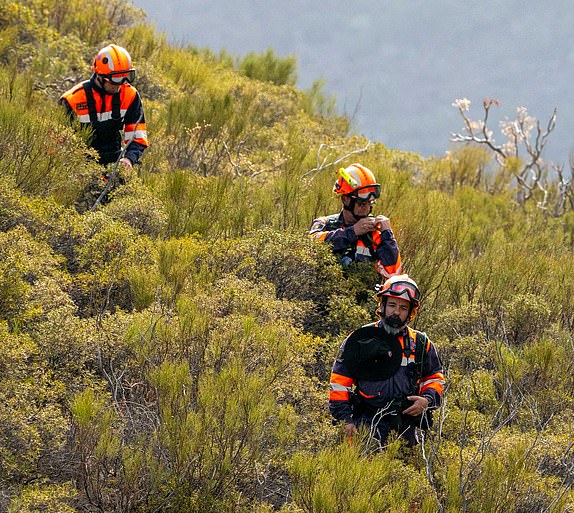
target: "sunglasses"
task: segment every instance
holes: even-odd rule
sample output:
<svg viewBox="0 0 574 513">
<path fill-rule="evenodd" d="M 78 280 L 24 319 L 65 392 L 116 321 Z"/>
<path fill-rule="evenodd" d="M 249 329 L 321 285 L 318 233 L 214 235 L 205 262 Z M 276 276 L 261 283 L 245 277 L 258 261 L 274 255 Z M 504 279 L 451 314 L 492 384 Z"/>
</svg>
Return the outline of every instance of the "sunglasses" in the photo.
<svg viewBox="0 0 574 513">
<path fill-rule="evenodd" d="M 389 294 L 398 297 L 407 295 L 411 301 L 420 301 L 420 294 L 419 290 L 415 286 L 410 283 L 406 282 L 399 281 L 391 284 L 386 290 L 382 291 L 382 294 Z"/>
<path fill-rule="evenodd" d="M 127 71 L 110 72 L 112 73 L 99 75 L 103 80 L 110 82 L 115 85 L 121 85 L 125 83 L 132 83 L 135 78 L 136 71 L 135 69 L 131 69 Z"/>
</svg>

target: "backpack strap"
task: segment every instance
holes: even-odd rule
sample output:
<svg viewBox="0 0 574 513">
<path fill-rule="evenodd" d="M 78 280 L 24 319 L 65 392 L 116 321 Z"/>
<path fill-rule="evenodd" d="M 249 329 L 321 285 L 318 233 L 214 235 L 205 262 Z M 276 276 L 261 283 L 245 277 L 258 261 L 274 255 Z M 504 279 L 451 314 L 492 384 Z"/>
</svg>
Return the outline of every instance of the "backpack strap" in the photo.
<svg viewBox="0 0 574 513">
<path fill-rule="evenodd" d="M 370 232 L 367 233 L 358 237 L 358 240 L 362 241 L 365 246 L 369 251 L 371 258 L 375 258 L 376 255 L 373 249 L 373 247 L 374 243 L 373 238 Z"/>
<path fill-rule="evenodd" d="M 409 338 L 414 338 L 415 343 L 415 347 L 414 351 L 415 359 L 414 366 L 415 364 L 415 379 L 418 383 L 422 377 L 424 361 L 426 353 L 426 348 L 428 341 L 428 336 L 423 332 L 417 330 L 413 330 L 409 328 Z M 404 355 L 408 358 L 411 355 L 410 348 L 406 351 L 409 353 Z"/>
</svg>

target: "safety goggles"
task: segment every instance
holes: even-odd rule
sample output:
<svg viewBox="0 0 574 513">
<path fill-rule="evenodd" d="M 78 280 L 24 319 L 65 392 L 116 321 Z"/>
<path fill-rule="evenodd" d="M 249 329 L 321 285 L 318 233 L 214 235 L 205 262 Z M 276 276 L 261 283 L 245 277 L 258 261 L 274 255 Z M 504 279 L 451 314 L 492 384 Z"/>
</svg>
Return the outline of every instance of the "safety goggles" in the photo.
<svg viewBox="0 0 574 513">
<path fill-rule="evenodd" d="M 411 283 L 403 281 L 398 281 L 392 283 L 388 288 L 380 292 L 380 295 L 390 295 L 398 297 L 402 297 L 407 296 L 411 302 L 416 300 L 416 302 L 420 301 L 420 293 L 417 287 Z"/>
<path fill-rule="evenodd" d="M 98 75 L 103 79 L 110 82 L 115 85 L 120 85 L 126 83 L 132 83 L 135 78 L 136 71 L 135 69 L 131 69 L 127 71 L 123 71 L 111 72 L 108 74 L 104 74 Z"/>
<path fill-rule="evenodd" d="M 359 187 L 349 194 L 350 197 L 359 198 L 365 200 L 375 200 L 380 197 L 381 188 L 379 184 L 373 184 L 375 185 L 370 185 Z"/>
</svg>

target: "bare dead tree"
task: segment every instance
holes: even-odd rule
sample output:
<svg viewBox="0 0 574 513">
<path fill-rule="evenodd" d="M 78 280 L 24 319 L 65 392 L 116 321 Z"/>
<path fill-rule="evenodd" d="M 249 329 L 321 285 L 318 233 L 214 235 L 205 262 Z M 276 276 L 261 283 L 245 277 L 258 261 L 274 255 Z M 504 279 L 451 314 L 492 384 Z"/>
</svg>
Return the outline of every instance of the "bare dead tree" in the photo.
<svg viewBox="0 0 574 513">
<path fill-rule="evenodd" d="M 511 159 L 521 163 L 513 172 L 519 187 L 517 201 L 522 205 L 531 198 L 536 190 L 540 191 L 542 198 L 538 203 L 538 207 L 547 211 L 550 194 L 549 185 L 546 180 L 547 166 L 542 157 L 543 151 L 556 124 L 557 112 L 556 107 L 543 130 L 539 120 L 529 115 L 525 107 L 518 107 L 515 120 L 505 120 L 500 123 L 501 131 L 507 140 L 505 144 L 497 144 L 494 138 L 493 132 L 488 125 L 490 109 L 501 104 L 498 100 L 487 98 L 483 101 L 484 114 L 482 120 L 473 120 L 469 117 L 470 101 L 466 98 L 455 100 L 453 105 L 459 112 L 464 122 L 464 129 L 462 133 L 451 133 L 451 142 L 472 143 L 485 146 L 492 151 L 498 163 L 502 168 L 508 166 Z M 563 167 L 555 169 L 559 178 L 556 204 L 551 213 L 555 216 L 561 215 L 565 212 L 566 200 L 570 198 L 570 207 L 574 206 L 572 195 L 571 180 L 566 181 L 562 175 Z"/>
<path fill-rule="evenodd" d="M 238 142 L 238 143 L 235 149 L 235 161 L 232 156 L 231 151 L 225 141 L 222 143 L 230 164 L 233 169 L 235 177 L 239 177 L 242 176 L 241 165 L 241 150 L 246 141 L 247 140 L 242 140 Z"/>
<path fill-rule="evenodd" d="M 303 174 L 302 178 L 310 177 L 308 181 L 312 181 L 318 173 L 326 169 L 330 169 L 337 165 L 352 155 L 365 153 L 368 149 L 371 143 L 369 140 L 363 148 L 356 149 L 338 158 L 333 161 L 329 162 L 329 158 L 331 157 L 331 152 L 338 149 L 338 146 L 333 146 L 325 144 L 321 144 L 318 149 L 317 156 L 317 166 Z M 322 157 L 322 151 L 329 150 L 326 156 Z"/>
<path fill-rule="evenodd" d="M 564 165 L 554 165 L 553 168 L 558 180 L 557 181 L 557 197 L 552 214 L 555 217 L 560 217 L 569 209 L 574 210 L 574 190 L 572 181 L 572 177 L 574 174 L 574 153 L 570 155 L 570 178 L 566 179 L 564 175 Z"/>
</svg>

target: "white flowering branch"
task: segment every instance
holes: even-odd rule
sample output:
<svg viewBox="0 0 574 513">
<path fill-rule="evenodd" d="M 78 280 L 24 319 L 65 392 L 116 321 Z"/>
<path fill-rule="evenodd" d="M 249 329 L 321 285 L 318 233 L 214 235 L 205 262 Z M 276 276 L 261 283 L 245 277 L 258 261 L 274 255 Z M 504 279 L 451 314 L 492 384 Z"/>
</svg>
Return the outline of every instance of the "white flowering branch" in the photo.
<svg viewBox="0 0 574 513">
<path fill-rule="evenodd" d="M 484 116 L 483 120 L 476 121 L 469 118 L 467 114 L 470 108 L 471 102 L 465 98 L 463 99 L 457 99 L 452 105 L 458 109 L 464 121 L 465 125 L 466 134 L 456 133 L 451 133 L 451 141 L 456 142 L 472 142 L 486 145 L 497 155 L 497 159 L 500 158 L 505 159 L 507 156 L 501 146 L 496 145 L 492 132 L 487 125 L 490 108 L 494 105 L 499 106 L 499 101 L 495 99 L 485 99 L 483 103 L 484 111 Z"/>
<path fill-rule="evenodd" d="M 549 192 L 547 186 L 542 182 L 546 167 L 541 155 L 556 124 L 557 111 L 555 108 L 544 130 L 541 126 L 540 121 L 529 115 L 525 107 L 518 107 L 515 120 L 505 120 L 500 123 L 501 132 L 506 138 L 506 143 L 501 145 L 496 143 L 492 131 L 488 126 L 488 118 L 491 107 L 500 105 L 499 100 L 486 98 L 483 102 L 484 116 L 482 120 L 472 120 L 468 114 L 471 103 L 468 99 L 456 99 L 452 105 L 458 110 L 464 121 L 464 131 L 460 133 L 451 133 L 451 142 L 473 143 L 487 146 L 494 154 L 499 165 L 505 166 L 509 158 L 520 159 L 520 149 L 524 150 L 526 157 L 519 169 L 514 175 L 520 188 L 517 201 L 522 204 L 532 197 L 532 193 L 536 189 L 542 192 L 542 199 L 537 206 L 546 210 Z M 566 181 L 560 176 L 563 187 L 558 187 L 560 191 L 568 189 Z M 559 200 L 565 206 L 565 197 L 559 195 Z M 534 130 L 535 137 L 531 138 Z"/>
</svg>

